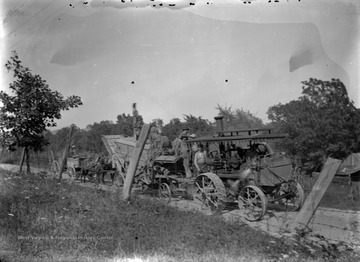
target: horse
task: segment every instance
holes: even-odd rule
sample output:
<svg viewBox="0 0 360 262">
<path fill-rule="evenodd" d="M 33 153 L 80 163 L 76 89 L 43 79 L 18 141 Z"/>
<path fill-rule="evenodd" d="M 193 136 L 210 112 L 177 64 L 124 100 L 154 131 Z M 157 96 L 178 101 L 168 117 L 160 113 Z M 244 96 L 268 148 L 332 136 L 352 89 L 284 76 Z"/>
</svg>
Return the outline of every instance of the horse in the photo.
<svg viewBox="0 0 360 262">
<path fill-rule="evenodd" d="M 86 177 L 88 177 L 90 181 L 94 179 L 94 177 L 95 175 L 98 183 L 100 173 L 102 169 L 101 163 L 99 162 L 100 158 L 98 158 L 92 161 L 88 158 L 81 163 L 80 180 L 84 182 L 85 184 L 86 180 Z"/>
<path fill-rule="evenodd" d="M 105 183 L 105 178 L 106 174 L 110 174 L 110 179 L 111 177 L 112 184 L 114 184 L 115 176 L 117 175 L 117 171 L 116 167 L 113 167 L 113 165 L 111 161 L 106 162 L 108 163 L 102 163 L 101 166 L 102 169 L 99 171 L 98 182 L 100 182 L 101 181 L 104 185 Z"/>
</svg>

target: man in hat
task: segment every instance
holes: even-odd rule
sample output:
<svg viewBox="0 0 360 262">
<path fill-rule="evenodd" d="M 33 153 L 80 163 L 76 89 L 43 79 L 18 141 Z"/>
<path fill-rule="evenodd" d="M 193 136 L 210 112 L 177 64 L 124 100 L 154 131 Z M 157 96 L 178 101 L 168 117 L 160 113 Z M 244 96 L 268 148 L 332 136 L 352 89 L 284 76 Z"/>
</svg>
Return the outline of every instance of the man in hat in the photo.
<svg viewBox="0 0 360 262">
<path fill-rule="evenodd" d="M 181 138 L 180 151 L 180 155 L 183 160 L 184 169 L 185 169 L 186 178 L 191 178 L 192 174 L 190 168 L 190 154 L 188 146 L 189 145 L 185 142 L 188 140 L 188 136 L 182 136 Z"/>
<path fill-rule="evenodd" d="M 197 173 L 200 174 L 202 170 L 206 163 L 206 152 L 204 150 L 204 146 L 201 144 L 200 143 L 194 157 L 194 163 L 196 170 Z"/>
<path fill-rule="evenodd" d="M 184 128 L 182 132 L 180 133 L 179 137 L 176 137 L 174 141 L 172 143 L 172 153 L 173 151 L 175 155 L 180 155 L 181 153 L 181 144 L 184 137 L 188 138 L 189 129 L 188 128 Z"/>
<path fill-rule="evenodd" d="M 75 157 L 76 155 L 76 149 L 75 145 L 72 145 L 71 147 L 68 155 L 70 156 L 68 157 Z"/>
<path fill-rule="evenodd" d="M 159 130 L 156 126 L 152 126 L 150 130 L 149 139 L 151 144 L 150 147 L 150 160 L 149 158 L 151 165 L 155 160 L 156 158 L 162 154 L 163 150 L 163 145 L 160 134 L 159 135 Z"/>
<path fill-rule="evenodd" d="M 180 135 L 179 138 L 183 137 L 187 136 L 185 137 L 189 137 L 189 128 L 183 128 L 183 130 Z"/>
</svg>

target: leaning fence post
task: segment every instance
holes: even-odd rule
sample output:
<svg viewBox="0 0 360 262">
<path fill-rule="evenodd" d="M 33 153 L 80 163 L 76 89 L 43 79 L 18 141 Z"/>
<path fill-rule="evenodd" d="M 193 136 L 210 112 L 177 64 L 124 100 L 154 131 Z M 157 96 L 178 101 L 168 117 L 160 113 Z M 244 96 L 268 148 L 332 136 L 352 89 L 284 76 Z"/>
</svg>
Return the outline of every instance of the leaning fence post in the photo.
<svg viewBox="0 0 360 262">
<path fill-rule="evenodd" d="M 60 182 L 62 178 L 62 174 L 63 168 L 64 168 L 68 153 L 70 149 L 72 143 L 74 127 L 75 126 L 71 125 L 70 128 L 67 138 L 67 142 L 63 152 L 63 157 L 62 155 L 61 161 L 59 166 L 59 170 L 58 179 Z"/>
<path fill-rule="evenodd" d="M 307 227 L 316 211 L 321 200 L 330 184 L 338 169 L 342 161 L 337 159 L 328 158 L 321 172 L 310 193 L 306 199 L 303 206 L 300 211 L 295 218 L 294 222 L 291 226 L 291 231 L 296 231 L 296 229 L 303 229 Z"/>
<path fill-rule="evenodd" d="M 132 155 L 126 175 L 123 190 L 123 198 L 126 202 L 130 200 L 130 194 L 132 185 L 135 175 L 139 161 L 147 140 L 147 138 L 150 132 L 150 124 L 144 124 L 141 131 L 138 141 L 135 142 L 135 146 Z"/>
<path fill-rule="evenodd" d="M 54 153 L 51 149 L 50 152 L 50 164 L 55 160 Z"/>
</svg>

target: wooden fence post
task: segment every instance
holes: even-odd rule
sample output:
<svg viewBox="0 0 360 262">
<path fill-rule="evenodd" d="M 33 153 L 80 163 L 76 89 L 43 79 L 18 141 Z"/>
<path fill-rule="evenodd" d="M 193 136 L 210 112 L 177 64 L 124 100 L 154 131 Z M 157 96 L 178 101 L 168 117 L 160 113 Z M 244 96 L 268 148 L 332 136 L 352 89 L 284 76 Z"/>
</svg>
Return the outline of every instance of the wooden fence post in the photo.
<svg viewBox="0 0 360 262">
<path fill-rule="evenodd" d="M 307 227 L 311 220 L 322 198 L 330 184 L 338 169 L 342 161 L 332 158 L 328 158 L 321 172 L 310 193 L 306 199 L 303 206 L 300 211 L 295 218 L 294 222 L 291 226 L 291 230 L 294 231 L 297 229 L 303 229 Z"/>
<path fill-rule="evenodd" d="M 21 158 L 20 162 L 19 173 L 22 173 L 22 170 L 25 158 L 25 147 L 24 147 L 21 154 Z"/>
<path fill-rule="evenodd" d="M 54 153 L 51 149 L 50 152 L 50 159 L 51 157 L 50 166 L 52 164 L 55 159 L 54 154 Z"/>
<path fill-rule="evenodd" d="M 138 142 L 137 140 L 132 155 L 127 172 L 125 179 L 123 190 L 123 198 L 126 202 L 130 200 L 130 194 L 132 185 L 135 175 L 139 161 L 147 140 L 147 138 L 150 132 L 150 124 L 144 124 L 141 131 Z"/>
<path fill-rule="evenodd" d="M 62 174 L 63 168 L 64 168 L 68 153 L 70 149 L 72 143 L 73 137 L 74 125 L 70 126 L 70 129 L 68 134 L 67 139 L 66 145 L 64 149 L 61 161 L 59 165 L 59 170 L 58 179 L 60 182 L 62 178 Z"/>
</svg>

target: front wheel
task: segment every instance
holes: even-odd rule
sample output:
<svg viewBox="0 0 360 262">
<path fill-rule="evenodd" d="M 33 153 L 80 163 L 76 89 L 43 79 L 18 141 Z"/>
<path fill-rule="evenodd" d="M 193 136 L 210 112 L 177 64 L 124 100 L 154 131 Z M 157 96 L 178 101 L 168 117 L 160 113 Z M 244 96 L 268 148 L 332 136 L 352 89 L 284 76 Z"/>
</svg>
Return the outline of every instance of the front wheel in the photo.
<svg viewBox="0 0 360 262">
<path fill-rule="evenodd" d="M 68 167 L 67 169 L 67 173 L 69 177 L 70 178 L 74 180 L 76 179 L 76 172 L 74 167 Z"/>
<path fill-rule="evenodd" d="M 225 208 L 226 204 L 226 192 L 225 187 L 222 181 L 216 174 L 212 173 L 203 173 L 196 177 L 194 184 L 195 192 L 193 197 L 195 201 L 199 201 L 207 208 L 214 212 L 220 212 Z"/>
<path fill-rule="evenodd" d="M 165 183 L 160 183 L 159 188 L 159 197 L 162 201 L 163 199 L 165 203 L 169 203 L 171 200 L 171 190 L 169 185 Z"/>
<path fill-rule="evenodd" d="M 276 194 L 276 198 L 279 198 L 278 202 L 280 206 L 281 206 L 287 211 L 299 211 L 302 206 L 304 202 L 304 198 L 305 198 L 303 189 L 299 183 L 293 180 L 288 181 L 281 184 L 280 188 Z"/>
<path fill-rule="evenodd" d="M 254 185 L 248 185 L 241 189 L 238 198 L 238 203 L 240 211 L 243 212 L 244 218 L 249 221 L 258 221 L 262 219 L 266 212 L 267 206 L 267 199 L 265 195 L 262 190 L 258 187 Z"/>
</svg>

